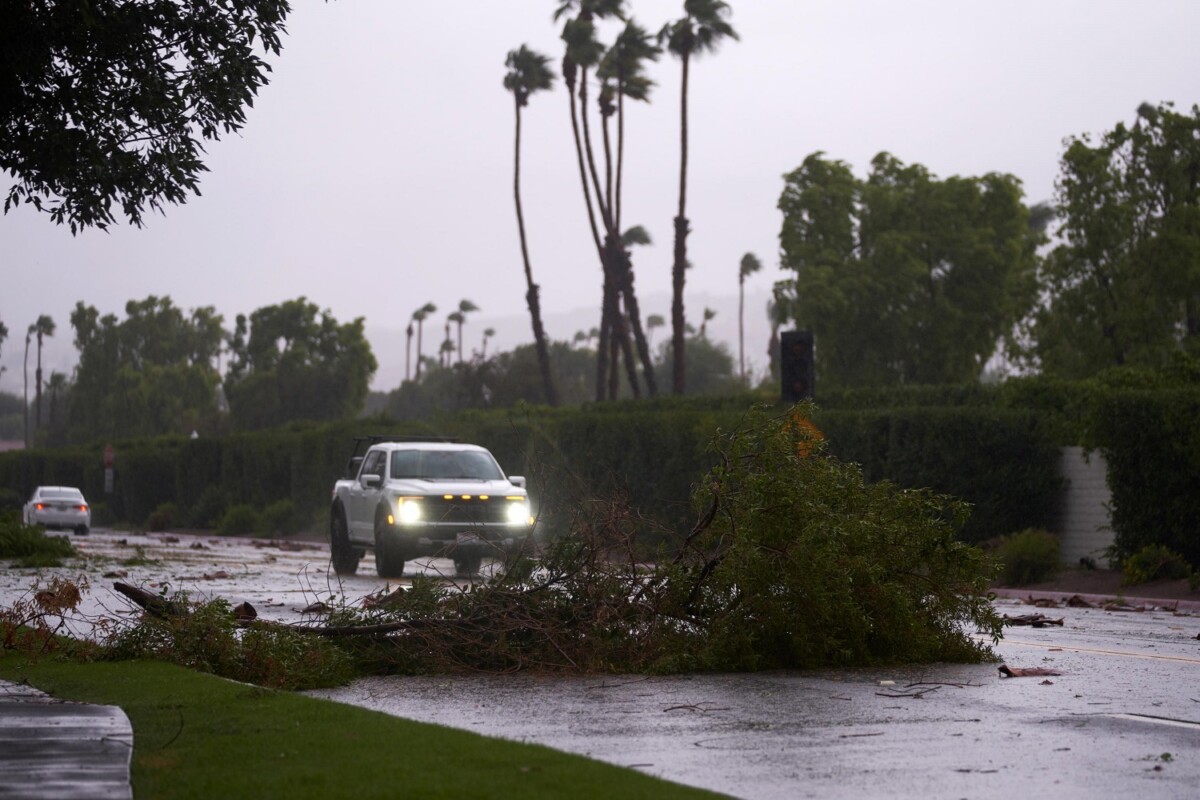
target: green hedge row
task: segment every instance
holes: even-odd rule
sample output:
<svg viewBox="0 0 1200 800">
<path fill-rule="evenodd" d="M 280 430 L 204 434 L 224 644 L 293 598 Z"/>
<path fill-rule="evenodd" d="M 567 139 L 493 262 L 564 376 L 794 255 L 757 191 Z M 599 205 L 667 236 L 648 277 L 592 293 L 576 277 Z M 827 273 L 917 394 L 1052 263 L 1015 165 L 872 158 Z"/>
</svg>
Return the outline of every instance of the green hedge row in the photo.
<svg viewBox="0 0 1200 800">
<path fill-rule="evenodd" d="M 1102 450 L 1108 466 L 1108 480 L 1112 495 L 1112 522 L 1115 533 L 1115 554 L 1119 560 L 1130 557 L 1148 545 L 1163 545 L 1183 556 L 1193 567 L 1200 567 L 1200 388 L 1178 388 L 1157 390 L 1125 389 L 1102 393 L 1091 406 L 1088 422 L 1089 444 Z"/>
<path fill-rule="evenodd" d="M 543 510 L 552 512 L 552 526 L 565 525 L 574 507 L 595 497 L 614 498 L 671 531 L 687 531 L 695 517 L 689 501 L 693 487 L 717 457 L 708 448 L 716 429 L 737 427 L 748 406 L 686 399 L 589 405 L 582 408 L 467 412 L 428 423 L 402 423 L 381 418 L 191 440 L 183 438 L 117 443 L 115 493 L 104 495 L 101 447 L 0 455 L 0 485 L 17 487 L 24 497 L 39 483 L 78 484 L 106 516 L 141 525 L 160 504 L 175 503 L 185 526 L 214 527 L 224 509 L 243 503 L 260 508 L 288 499 L 318 527 L 327 508 L 333 482 L 342 475 L 355 435 L 447 435 L 489 447 L 509 474 L 525 474 Z M 968 500 L 975 508 L 964 535 L 971 542 L 1027 527 L 1049 527 L 1060 488 L 1055 471 L 1056 443 L 1034 412 L 959 405 L 953 408 L 819 411 L 815 422 L 826 434 L 835 456 L 862 464 L 869 480 L 889 479 L 905 487 L 928 487 Z M 644 531 L 652 545 L 654 524 Z"/>
</svg>

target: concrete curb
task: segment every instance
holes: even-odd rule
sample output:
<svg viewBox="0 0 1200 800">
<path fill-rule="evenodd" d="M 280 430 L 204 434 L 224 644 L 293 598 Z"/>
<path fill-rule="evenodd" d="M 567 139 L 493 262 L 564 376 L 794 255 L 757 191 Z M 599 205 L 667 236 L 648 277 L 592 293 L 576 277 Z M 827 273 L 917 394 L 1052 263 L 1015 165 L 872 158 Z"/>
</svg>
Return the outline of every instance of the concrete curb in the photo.
<svg viewBox="0 0 1200 800">
<path fill-rule="evenodd" d="M 133 734 L 128 718 L 119 707 L 70 702 L 56 699 L 32 687 L 0 680 L 0 784 L 0 799 L 63 800 L 83 798 L 90 800 L 132 800 L 130 765 L 133 747 Z"/>
</svg>

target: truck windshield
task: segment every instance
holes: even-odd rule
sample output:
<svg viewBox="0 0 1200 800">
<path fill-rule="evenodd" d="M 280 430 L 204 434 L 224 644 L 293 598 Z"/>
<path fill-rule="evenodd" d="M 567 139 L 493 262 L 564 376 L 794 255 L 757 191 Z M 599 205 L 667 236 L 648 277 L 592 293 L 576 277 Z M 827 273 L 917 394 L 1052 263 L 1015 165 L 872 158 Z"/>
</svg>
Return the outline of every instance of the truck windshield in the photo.
<svg viewBox="0 0 1200 800">
<path fill-rule="evenodd" d="M 395 450 L 391 457 L 391 478 L 396 479 L 459 480 L 503 480 L 503 474 L 490 454 L 477 451 L 420 450 Z"/>
</svg>

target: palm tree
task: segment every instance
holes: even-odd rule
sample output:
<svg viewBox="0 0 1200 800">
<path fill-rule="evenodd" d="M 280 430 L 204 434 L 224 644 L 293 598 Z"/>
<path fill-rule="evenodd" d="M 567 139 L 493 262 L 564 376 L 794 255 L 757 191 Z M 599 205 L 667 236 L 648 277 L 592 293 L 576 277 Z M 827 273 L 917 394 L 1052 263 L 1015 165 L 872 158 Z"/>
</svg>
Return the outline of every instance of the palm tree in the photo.
<svg viewBox="0 0 1200 800">
<path fill-rule="evenodd" d="M 604 400 L 604 389 L 608 363 L 609 337 L 612 320 L 616 316 L 615 286 L 609 264 L 609 254 L 602 242 L 589 183 L 589 167 L 596 194 L 596 204 L 600 205 L 606 232 L 605 243 L 610 242 L 606 234 L 611 228 L 611 221 L 603 204 L 604 199 L 595 170 L 587 124 L 587 71 L 598 63 L 603 53 L 603 47 L 596 37 L 595 18 L 623 17 L 623 0 L 563 0 L 554 14 L 555 20 L 571 12 L 578 12 L 565 22 L 561 36 L 565 44 L 562 72 L 567 89 L 570 116 L 580 178 L 590 229 L 603 273 L 602 307 L 596 378 L 596 400 Z M 576 108 L 576 93 L 577 77 L 579 89 L 578 101 L 582 114 Z M 581 136 L 580 116 L 583 123 Z"/>
<path fill-rule="evenodd" d="M 483 331 L 482 348 L 482 357 L 486 359 L 488 340 L 495 336 L 495 328 L 488 327 Z"/>
<path fill-rule="evenodd" d="M 29 349 L 33 334 L 35 333 L 35 325 L 31 324 L 27 330 L 25 341 L 25 346 L 23 368 L 23 442 L 25 449 L 30 447 L 29 426 L 28 379 L 28 359 Z"/>
<path fill-rule="evenodd" d="M 688 147 L 688 94 L 690 61 L 692 57 L 714 51 L 723 38 L 738 38 L 736 32 L 724 19 L 730 12 L 730 6 L 723 0 L 684 0 L 685 17 L 664 26 L 659 35 L 660 42 L 665 42 L 668 50 L 680 58 L 682 67 L 681 102 L 681 157 L 678 212 L 674 220 L 673 298 L 672 309 L 673 344 L 673 392 L 682 395 L 685 388 L 685 322 L 683 296 L 687 263 L 686 238 L 690 230 L 686 212 Z"/>
<path fill-rule="evenodd" d="M 448 368 L 452 359 L 456 349 L 455 344 L 449 333 L 449 327 L 447 324 L 447 334 L 440 347 L 439 352 L 439 364 L 444 368 Z"/>
<path fill-rule="evenodd" d="M 654 397 L 658 392 L 652 357 L 642 323 L 633 281 L 631 244 L 648 244 L 650 238 L 639 225 L 620 235 L 624 160 L 626 98 L 647 102 L 653 82 L 643 74 L 646 60 L 657 60 L 661 50 L 653 41 L 654 37 L 631 19 L 599 62 L 595 73 L 602 83 L 598 99 L 603 137 L 606 179 L 601 207 L 606 229 L 603 262 L 607 284 L 609 313 L 601 316 L 617 339 L 624 358 L 634 396 L 639 396 L 633 354 L 628 343 L 629 333 L 633 335 L 649 394 Z M 612 116 L 617 117 L 617 151 L 614 164 L 609 126 Z M 616 363 L 610 370 L 609 397 L 615 397 Z M 641 237 L 631 239 L 631 234 Z"/>
<path fill-rule="evenodd" d="M 744 384 L 747 378 L 745 369 L 744 346 L 744 284 L 746 277 L 761 270 L 762 265 L 757 256 L 748 251 L 742 258 L 739 265 L 739 362 L 741 379 Z"/>
<path fill-rule="evenodd" d="M 49 419 L 48 424 L 51 430 L 52 437 L 58 421 L 58 403 L 60 394 L 64 393 L 68 386 L 65 375 L 56 371 L 52 371 L 47 382 L 47 390 L 50 394 L 49 409 Z"/>
<path fill-rule="evenodd" d="M 463 359 L 463 354 L 462 333 L 466 315 L 479 310 L 478 306 L 468 299 L 464 299 L 460 301 L 457 312 L 458 338 L 458 360 L 461 365 Z"/>
<path fill-rule="evenodd" d="M 654 330 L 665 325 L 665 320 L 663 316 L 659 314 L 650 314 L 647 319 L 646 325 L 648 332 L 648 343 L 653 334 Z"/>
<path fill-rule="evenodd" d="M 411 319 L 406 328 L 406 374 L 405 381 L 410 380 L 411 347 L 414 333 L 414 328 Z"/>
<path fill-rule="evenodd" d="M 529 97 L 537 91 L 549 89 L 553 83 L 553 75 L 549 69 L 550 59 L 522 45 L 518 50 L 509 51 L 506 61 L 507 72 L 503 82 L 504 87 L 513 94 L 515 109 L 514 180 L 514 198 L 524 270 L 527 283 L 526 298 L 530 313 L 537 355 L 547 403 L 552 406 L 558 405 L 558 397 L 550 367 L 548 344 L 541 316 L 539 292 L 540 288 L 534 281 L 529 257 L 520 190 L 521 109 L 527 105 Z"/>
<path fill-rule="evenodd" d="M 429 302 L 413 312 L 412 318 L 417 324 L 417 364 L 415 378 L 418 382 L 420 380 L 422 364 L 422 350 L 423 322 L 429 315 L 436 312 L 436 306 L 431 302 Z"/>
<path fill-rule="evenodd" d="M 706 339 L 706 331 L 707 323 L 716 316 L 717 312 L 710 308 L 707 307 L 704 309 L 702 322 L 699 331 L 699 339 Z"/>
<path fill-rule="evenodd" d="M 458 326 L 460 346 L 457 349 L 459 353 L 459 363 L 461 363 L 461 333 L 462 327 L 465 317 L 463 313 L 455 310 L 448 315 L 446 325 L 446 338 L 450 340 L 450 324 L 454 323 Z M 446 366 L 450 366 L 447 362 Z"/>
<path fill-rule="evenodd" d="M 52 318 L 47 315 L 40 315 L 31 328 L 37 339 L 37 358 L 35 376 L 35 396 L 36 400 L 35 413 L 35 431 L 41 428 L 42 390 L 43 383 L 41 358 L 44 336 L 53 336 L 56 327 Z"/>
</svg>

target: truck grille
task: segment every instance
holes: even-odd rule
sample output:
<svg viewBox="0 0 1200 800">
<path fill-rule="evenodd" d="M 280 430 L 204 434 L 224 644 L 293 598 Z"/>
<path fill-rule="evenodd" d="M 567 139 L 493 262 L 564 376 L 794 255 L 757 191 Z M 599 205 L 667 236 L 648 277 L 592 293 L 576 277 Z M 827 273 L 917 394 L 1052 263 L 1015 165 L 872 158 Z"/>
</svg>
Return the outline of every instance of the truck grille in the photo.
<svg viewBox="0 0 1200 800">
<path fill-rule="evenodd" d="M 464 500 L 459 498 L 447 499 L 440 497 L 428 497 L 423 500 L 424 517 L 429 523 L 440 524 L 465 524 L 472 525 L 505 523 L 507 503 L 503 498 L 482 500 L 475 498 Z"/>
</svg>

